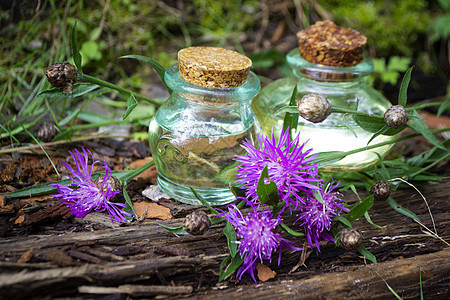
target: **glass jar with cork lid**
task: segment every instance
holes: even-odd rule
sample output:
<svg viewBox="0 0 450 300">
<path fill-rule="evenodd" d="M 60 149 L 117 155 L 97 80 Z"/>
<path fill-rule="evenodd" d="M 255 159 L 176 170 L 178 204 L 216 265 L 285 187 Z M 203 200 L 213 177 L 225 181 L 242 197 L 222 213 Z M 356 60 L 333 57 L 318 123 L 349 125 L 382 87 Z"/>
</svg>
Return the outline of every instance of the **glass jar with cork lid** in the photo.
<svg viewBox="0 0 450 300">
<path fill-rule="evenodd" d="M 338 26 L 330 21 L 320 21 L 297 33 L 300 47 L 289 52 L 286 57 L 288 63 L 292 69 L 294 77 L 278 79 L 263 88 L 251 105 L 261 126 L 262 133 L 270 134 L 273 128 L 278 137 L 283 125 L 284 114 L 274 115 L 280 108 L 288 105 L 295 86 L 298 92 L 295 98 L 299 99 L 308 94 L 317 94 L 327 97 L 332 107 L 372 114 L 383 115 L 385 111 L 392 104 L 379 92 L 365 84 L 364 78 L 372 72 L 373 64 L 371 60 L 363 57 L 363 50 L 367 41 L 366 37 L 355 30 Z M 298 132 L 301 141 L 308 142 L 307 146 L 315 152 L 340 151 L 349 151 L 365 147 L 374 134 L 363 129 L 356 123 L 351 114 L 332 113 L 322 122 L 316 124 L 299 117 Z M 341 160 L 325 167 L 324 170 L 335 172 L 364 169 L 375 163 L 392 147 L 388 145 L 352 154 Z M 370 142 L 372 144 L 391 140 L 392 136 L 380 135 Z"/>
<path fill-rule="evenodd" d="M 165 75 L 165 82 L 172 91 L 171 96 L 157 111 L 149 126 L 149 144 L 158 172 L 158 184 L 164 192 L 174 199 L 187 204 L 201 204 L 192 193 L 191 188 L 212 205 L 221 205 L 234 201 L 235 197 L 230 190 L 229 184 L 235 174 L 234 159 L 235 155 L 244 154 L 245 150 L 240 145 L 244 139 L 255 140 L 255 116 L 250 106 L 250 100 L 256 96 L 260 89 L 260 80 L 250 69 L 252 63 L 249 58 L 234 51 L 215 47 L 190 47 L 179 51 L 178 62 L 167 69 Z"/>
</svg>

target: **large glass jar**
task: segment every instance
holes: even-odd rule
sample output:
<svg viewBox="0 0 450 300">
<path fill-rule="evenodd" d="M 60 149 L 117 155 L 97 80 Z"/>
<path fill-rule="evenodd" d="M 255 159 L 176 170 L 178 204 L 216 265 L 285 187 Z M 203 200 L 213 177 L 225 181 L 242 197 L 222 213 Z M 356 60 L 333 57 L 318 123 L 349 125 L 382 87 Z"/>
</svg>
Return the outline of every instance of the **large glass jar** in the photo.
<svg viewBox="0 0 450 300">
<path fill-rule="evenodd" d="M 289 104 L 290 98 L 295 86 L 297 86 L 297 100 L 306 94 L 313 93 L 320 94 L 328 98 L 332 106 L 372 114 L 383 115 L 386 109 L 391 106 L 390 102 L 377 91 L 365 84 L 364 78 L 372 72 L 373 64 L 370 59 L 365 59 L 356 65 L 348 67 L 335 67 L 316 64 L 305 60 L 299 53 L 299 49 L 294 49 L 288 53 L 286 58 L 294 73 L 294 77 L 279 79 L 264 87 L 251 105 L 261 126 L 262 133 L 270 134 L 273 127 L 278 137 L 283 125 L 284 114 L 273 116 L 279 109 Z M 298 129 L 301 141 L 306 142 L 308 147 L 313 149 L 314 153 L 329 151 L 348 151 L 365 147 L 373 134 L 358 127 L 351 114 L 333 113 L 322 123 L 312 123 L 305 120 L 300 117 Z M 325 170 L 334 172 L 363 169 L 377 162 L 392 146 L 388 145 L 350 155 L 345 158 L 326 167 Z M 374 139 L 371 144 L 386 141 L 393 137 L 381 135 Z"/>
<path fill-rule="evenodd" d="M 222 205 L 236 200 L 229 187 L 230 181 L 234 178 L 235 168 L 233 158 L 237 155 L 246 153 L 240 145 L 244 139 L 254 140 L 255 136 L 255 116 L 250 106 L 250 100 L 257 95 L 260 89 L 260 81 L 254 73 L 250 72 L 244 84 L 234 88 L 210 88 L 191 83 L 180 76 L 178 64 L 174 64 L 165 71 L 165 82 L 173 91 L 170 97 L 157 111 L 149 126 L 149 141 L 151 150 L 158 172 L 158 185 L 170 196 L 174 199 L 187 204 L 201 204 L 191 192 L 191 188 L 212 205 Z"/>
</svg>

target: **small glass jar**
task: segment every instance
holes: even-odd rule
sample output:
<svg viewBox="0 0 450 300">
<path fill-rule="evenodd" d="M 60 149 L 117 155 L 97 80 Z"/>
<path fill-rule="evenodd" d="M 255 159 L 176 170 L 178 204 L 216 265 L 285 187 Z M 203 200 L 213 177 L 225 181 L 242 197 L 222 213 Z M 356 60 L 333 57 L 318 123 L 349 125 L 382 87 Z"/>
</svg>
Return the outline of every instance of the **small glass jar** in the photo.
<svg viewBox="0 0 450 300">
<path fill-rule="evenodd" d="M 252 107 L 259 122 L 263 133 L 270 134 L 273 128 L 278 137 L 283 126 L 284 114 L 273 116 L 279 109 L 289 104 L 294 87 L 297 86 L 297 99 L 301 99 L 305 95 L 311 93 L 321 94 L 329 99 L 331 106 L 372 114 L 381 115 L 392 105 L 382 94 L 365 84 L 364 78 L 372 72 L 373 64 L 370 59 L 365 59 L 353 66 L 347 67 L 335 67 L 312 63 L 304 59 L 300 54 L 298 49 L 294 49 L 287 54 L 287 62 L 291 67 L 295 77 L 283 78 L 275 81 L 263 88 L 252 104 Z M 312 148 L 314 153 L 330 151 L 348 151 L 365 147 L 374 133 L 366 131 L 359 126 L 350 114 L 332 113 L 327 119 L 320 123 L 312 123 L 299 117 L 298 132 L 302 142 L 307 142 L 307 147 Z M 339 161 L 327 166 L 322 170 L 336 172 L 363 169 L 375 163 L 389 151 L 392 145 L 388 145 L 350 155 Z M 382 142 L 392 139 L 394 137 L 381 135 L 372 140 L 370 144 Z"/>
<path fill-rule="evenodd" d="M 231 88 L 214 88 L 206 87 L 189 82 L 180 75 L 178 62 L 167 69 L 165 75 L 165 81 L 168 87 L 173 91 L 170 97 L 157 111 L 149 126 L 149 142 L 151 150 L 158 172 L 158 185 L 172 198 L 184 203 L 197 205 L 201 204 L 191 192 L 191 188 L 212 205 L 220 205 L 232 202 L 235 198 L 230 189 L 230 182 L 234 177 L 235 172 L 234 159 L 235 155 L 245 154 L 245 150 L 240 145 L 243 140 L 248 139 L 252 141 L 255 139 L 255 116 L 250 106 L 250 100 L 257 95 L 260 89 L 260 81 L 254 73 L 250 71 L 244 84 Z"/>
</svg>

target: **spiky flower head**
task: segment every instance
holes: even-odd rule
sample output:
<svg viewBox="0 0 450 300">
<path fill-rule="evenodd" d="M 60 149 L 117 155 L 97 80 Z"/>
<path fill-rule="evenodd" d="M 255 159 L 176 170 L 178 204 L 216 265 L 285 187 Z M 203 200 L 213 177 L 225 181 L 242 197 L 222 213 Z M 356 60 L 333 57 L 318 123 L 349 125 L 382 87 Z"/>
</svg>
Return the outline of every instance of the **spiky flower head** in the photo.
<svg viewBox="0 0 450 300">
<path fill-rule="evenodd" d="M 313 149 L 305 149 L 305 143 L 300 145 L 299 134 L 291 141 L 288 128 L 284 132 L 282 129 L 278 142 L 276 141 L 273 129 L 271 138 L 262 134 L 258 136 L 259 150 L 248 140 L 244 141 L 242 147 L 247 151 L 247 155 L 239 155 L 234 159 L 240 163 L 236 175 L 236 182 L 243 184 L 242 188 L 246 190 L 246 195 L 248 200 L 255 203 L 258 201 L 257 188 L 258 181 L 264 168 L 268 167 L 269 180 L 273 181 L 277 186 L 281 201 L 285 202 L 283 209 L 289 206 L 297 207 L 298 200 L 302 199 L 300 193 L 312 190 L 316 190 L 319 188 L 313 183 L 321 181 L 317 177 L 318 169 L 318 165 L 311 163 L 316 155 L 308 156 Z"/>
<path fill-rule="evenodd" d="M 283 221 L 278 214 L 275 218 L 269 209 L 263 209 L 259 211 L 255 205 L 251 204 L 253 210 L 245 216 L 233 202 L 227 206 L 228 212 L 222 212 L 217 216 L 225 219 L 233 225 L 236 230 L 236 234 L 240 239 L 238 242 L 238 252 L 244 260 L 242 265 L 237 272 L 236 278 L 240 280 L 244 273 L 249 273 L 255 282 L 254 271 L 258 263 L 267 260 L 271 261 L 271 258 L 274 251 L 279 250 L 278 264 L 280 264 L 281 256 L 280 246 L 287 247 L 297 251 L 303 249 L 292 246 L 289 240 L 282 238 L 280 234 L 274 232 L 274 229 Z"/>
<path fill-rule="evenodd" d="M 332 191 L 339 186 L 339 182 L 335 185 L 331 182 L 326 185 L 320 184 L 320 190 L 315 193 L 320 193 L 321 199 L 315 195 L 313 191 L 307 192 L 305 199 L 305 203 L 299 203 L 299 209 L 301 212 L 296 216 L 299 217 L 295 222 L 300 222 L 300 226 L 304 226 L 305 234 L 309 246 L 313 249 L 314 243 L 320 252 L 320 240 L 335 241 L 327 232 L 331 227 L 332 218 L 339 215 L 343 211 L 348 211 L 348 209 L 344 207 L 343 196 L 338 192 Z"/>
<path fill-rule="evenodd" d="M 105 172 L 101 180 L 94 181 L 91 179 L 95 164 L 99 163 L 99 161 L 94 161 L 92 153 L 83 147 L 82 148 L 83 153 L 75 149 L 74 153 L 69 151 L 76 165 L 76 169 L 72 168 L 68 163 L 61 162 L 71 174 L 69 177 L 72 181 L 71 187 L 60 184 L 49 184 L 58 190 L 58 194 L 51 195 L 53 199 L 58 200 L 68 206 L 75 217 L 82 218 L 92 211 L 107 211 L 110 216 L 112 223 L 114 219 L 118 223 L 127 221 L 124 216 L 133 216 L 122 210 L 127 206 L 123 203 L 112 202 L 113 197 L 120 192 L 112 187 L 113 180 L 111 180 L 111 170 L 104 161 L 103 168 Z M 89 167 L 89 155 L 92 157 L 93 162 Z"/>
</svg>

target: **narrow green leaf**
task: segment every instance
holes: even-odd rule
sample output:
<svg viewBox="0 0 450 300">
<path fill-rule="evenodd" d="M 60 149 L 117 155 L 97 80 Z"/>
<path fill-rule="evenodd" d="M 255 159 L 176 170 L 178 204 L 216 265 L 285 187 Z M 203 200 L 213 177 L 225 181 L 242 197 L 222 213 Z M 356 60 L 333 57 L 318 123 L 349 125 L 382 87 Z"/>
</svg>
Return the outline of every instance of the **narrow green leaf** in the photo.
<svg viewBox="0 0 450 300">
<path fill-rule="evenodd" d="M 236 198 L 239 197 L 245 198 L 246 196 L 246 194 L 245 189 L 242 189 L 236 186 L 231 185 L 234 183 L 231 181 L 230 180 L 229 185 L 230 189 L 232 193 L 233 193 Z"/>
<path fill-rule="evenodd" d="M 279 196 L 277 187 L 275 183 L 274 182 L 269 180 L 268 167 L 267 165 L 266 165 L 262 172 L 258 181 L 257 188 L 257 194 L 261 203 L 264 204 L 270 205 L 274 205 L 278 203 L 279 201 Z M 268 179 L 269 183 L 265 184 L 265 179 Z"/>
<path fill-rule="evenodd" d="M 293 230 L 285 224 L 283 222 L 281 223 L 280 224 L 281 228 L 286 232 L 291 235 L 294 236 L 298 237 L 303 236 L 304 236 L 304 233 L 301 233 Z"/>
<path fill-rule="evenodd" d="M 137 107 L 138 103 L 133 94 L 131 94 L 127 101 L 127 109 L 122 118 L 124 121 L 132 111 Z"/>
<path fill-rule="evenodd" d="M 403 207 L 395 201 L 392 197 L 388 197 L 387 202 L 394 210 L 408 217 L 420 222 L 420 220 L 414 213 L 407 209 Z"/>
<path fill-rule="evenodd" d="M 365 130 L 369 132 L 386 135 L 393 135 L 397 134 L 397 133 L 402 130 L 397 129 L 387 128 L 385 131 L 384 129 L 386 125 L 383 117 L 379 116 L 368 116 L 355 114 L 354 113 L 353 118 L 358 125 Z"/>
<path fill-rule="evenodd" d="M 333 220 L 340 222 L 344 225 L 344 226 L 349 227 L 351 228 L 352 226 L 350 222 L 350 221 L 345 218 L 341 216 L 335 216 L 334 218 L 333 216 Z"/>
<path fill-rule="evenodd" d="M 184 230 L 182 226 L 172 227 L 167 226 L 162 224 L 157 224 L 160 226 L 177 235 L 188 235 L 189 233 Z"/>
<path fill-rule="evenodd" d="M 213 213 L 217 215 L 220 213 L 210 205 L 210 203 L 205 200 L 202 196 L 197 193 L 197 191 L 191 187 L 189 187 L 191 191 L 197 199 Z"/>
<path fill-rule="evenodd" d="M 352 221 L 357 219 L 363 216 L 365 212 L 369 210 L 372 206 L 373 205 L 374 197 L 373 195 L 370 195 L 362 201 L 355 205 L 349 212 L 347 216 L 347 220 Z"/>
<path fill-rule="evenodd" d="M 62 91 L 62 89 L 58 88 L 53 88 L 45 90 L 39 93 L 36 97 L 37 98 L 41 98 L 46 97 L 51 98 L 58 97 L 73 98 L 81 96 L 94 90 L 98 88 L 99 88 L 99 86 L 94 84 L 86 83 L 76 83 L 74 86 L 73 92 L 69 94 Z"/>
<path fill-rule="evenodd" d="M 370 217 L 369 213 L 366 211 L 364 214 L 365 217 L 368 222 L 375 227 L 379 229 L 382 229 L 382 227 L 378 225 L 377 225 L 374 223 L 373 222 Z"/>
<path fill-rule="evenodd" d="M 227 243 L 229 251 L 232 257 L 236 257 L 235 256 L 237 252 L 237 244 L 236 242 L 237 238 L 235 229 L 233 225 L 229 222 L 228 221 L 224 228 L 224 233 L 227 239 Z"/>
<path fill-rule="evenodd" d="M 346 156 L 346 152 L 340 151 L 330 151 L 326 152 L 319 152 L 314 160 L 314 163 L 316 163 L 320 165 L 320 167 L 323 167 L 338 161 L 342 159 Z"/>
<path fill-rule="evenodd" d="M 292 138 L 291 134 L 295 131 L 297 130 L 299 115 L 298 111 L 297 111 L 293 113 L 286 113 L 283 124 L 283 128 L 285 132 L 289 127 L 289 134 L 291 138 L 292 140 Z M 297 85 L 295 85 L 290 99 L 289 106 L 296 106 Z"/>
<path fill-rule="evenodd" d="M 414 67 L 410 67 L 406 72 L 404 76 L 400 87 L 398 100 L 398 104 L 404 107 L 406 106 L 407 102 L 407 90 L 410 82 L 411 76 L 412 71 Z"/>
<path fill-rule="evenodd" d="M 18 190 L 14 192 L 3 194 L 2 195 L 9 198 L 13 198 L 30 197 L 44 195 L 57 192 L 56 188 L 51 187 L 47 184 L 43 184 L 41 185 L 33 186 Z M 112 171 L 112 174 L 120 180 L 130 171 Z M 65 180 L 61 180 L 49 184 L 60 184 L 70 186 L 72 182 L 69 178 Z M 92 174 L 92 180 L 94 180 L 99 176 L 104 174 L 104 172 L 97 172 Z M 133 171 L 135 170 L 130 170 Z"/>
<path fill-rule="evenodd" d="M 82 73 L 82 59 L 81 55 L 79 51 L 79 47 L 77 39 L 77 23 L 76 20 L 71 30 L 71 35 L 70 33 L 71 39 L 71 45 L 73 58 L 76 68 L 77 66 L 78 71 Z"/>
<path fill-rule="evenodd" d="M 361 254 L 369 260 L 373 262 L 375 265 L 377 262 L 375 256 L 368 250 L 362 245 L 357 248 L 357 249 Z"/>
<path fill-rule="evenodd" d="M 233 257 L 230 263 L 226 268 L 227 269 L 223 270 L 221 268 L 220 272 L 219 281 L 221 281 L 225 279 L 241 266 L 244 260 L 238 253 L 237 255 Z"/>
<path fill-rule="evenodd" d="M 133 217 L 124 216 L 129 220 L 132 219 L 134 216 L 137 220 L 137 217 L 136 212 L 129 196 L 126 190 L 127 186 L 127 183 L 124 183 L 123 186 L 123 195 L 125 199 L 126 208 L 123 210 L 133 215 Z"/>
<path fill-rule="evenodd" d="M 142 61 L 146 63 L 147 63 L 153 67 L 160 77 L 162 81 L 165 85 L 167 90 L 171 95 L 172 91 L 167 85 L 166 85 L 164 77 L 165 75 L 165 68 L 159 63 L 155 60 L 154 59 L 139 55 L 127 55 L 125 56 L 120 57 L 123 58 L 130 58 Z"/>
<path fill-rule="evenodd" d="M 450 88 L 448 88 L 447 92 L 447 96 L 448 98 L 443 102 L 442 103 L 439 108 L 437 114 L 437 116 L 439 116 L 446 111 L 450 111 Z"/>
<path fill-rule="evenodd" d="M 321 192 L 317 190 L 314 190 L 313 193 L 315 197 L 319 202 L 323 204 L 324 202 L 324 200 L 323 200 Z"/>
<path fill-rule="evenodd" d="M 408 122 L 407 125 L 416 132 L 422 135 L 431 143 L 435 146 L 441 149 L 446 150 L 446 149 L 433 134 L 420 117 L 417 111 L 413 111 L 410 115 L 409 118 L 411 122 Z"/>
</svg>

